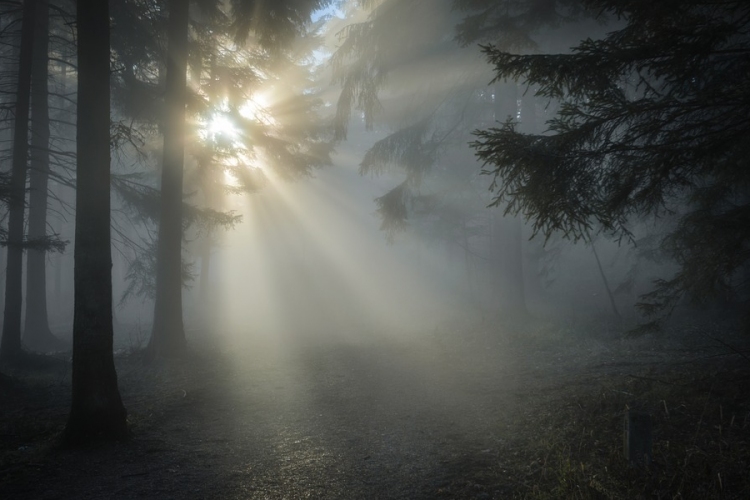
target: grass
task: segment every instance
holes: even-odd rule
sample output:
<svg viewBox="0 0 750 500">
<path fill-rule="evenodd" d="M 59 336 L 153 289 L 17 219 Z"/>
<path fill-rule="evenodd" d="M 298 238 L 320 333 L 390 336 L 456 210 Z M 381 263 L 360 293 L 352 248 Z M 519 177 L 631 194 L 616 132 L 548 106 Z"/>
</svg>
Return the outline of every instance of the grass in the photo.
<svg viewBox="0 0 750 500">
<path fill-rule="evenodd" d="M 527 499 L 582 499 L 693 498 L 697 499 L 750 498 L 750 371 L 748 366 L 737 366 L 716 371 L 710 366 L 691 366 L 672 370 L 651 370 L 643 374 L 624 378 L 616 376 L 591 381 L 591 388 L 579 388 L 566 394 L 566 402 L 541 404 L 537 417 L 526 422 L 526 435 L 540 435 L 528 445 L 532 451 L 526 455 L 535 464 L 525 477 L 515 496 Z M 623 429 L 624 413 L 630 407 L 651 414 L 654 434 L 653 463 L 647 469 L 630 466 L 623 457 Z"/>
</svg>

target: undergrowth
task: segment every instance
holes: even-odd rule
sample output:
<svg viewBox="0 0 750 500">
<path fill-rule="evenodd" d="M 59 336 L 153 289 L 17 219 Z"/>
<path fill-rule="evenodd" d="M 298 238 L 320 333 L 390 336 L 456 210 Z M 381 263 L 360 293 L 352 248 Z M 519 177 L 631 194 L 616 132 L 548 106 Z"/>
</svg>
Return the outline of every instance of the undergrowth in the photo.
<svg viewBox="0 0 750 500">
<path fill-rule="evenodd" d="M 515 497 L 527 499 L 637 499 L 641 498 L 674 499 L 745 499 L 750 497 L 750 366 L 739 366 L 718 371 L 706 371 L 699 366 L 666 372 L 649 372 L 636 376 L 610 377 L 592 382 L 589 395 L 582 391 L 566 395 L 568 400 L 526 422 L 528 432 L 539 436 L 531 446 L 528 456 L 534 465 L 527 473 Z M 628 408 L 650 413 L 652 419 L 654 442 L 652 464 L 645 468 L 629 465 L 623 455 L 623 437 L 624 415 Z"/>
</svg>

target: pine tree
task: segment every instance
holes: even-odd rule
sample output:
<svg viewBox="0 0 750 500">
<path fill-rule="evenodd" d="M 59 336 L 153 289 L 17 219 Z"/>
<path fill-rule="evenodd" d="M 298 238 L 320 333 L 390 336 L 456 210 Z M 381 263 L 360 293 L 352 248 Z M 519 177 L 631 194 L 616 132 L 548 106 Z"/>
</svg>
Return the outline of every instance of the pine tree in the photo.
<svg viewBox="0 0 750 500">
<path fill-rule="evenodd" d="M 49 5 L 47 0 L 38 0 L 36 11 L 35 42 L 33 53 L 31 91 L 31 139 L 29 181 L 29 210 L 27 239 L 32 240 L 44 239 L 47 235 L 48 183 L 50 170 L 49 153 L 50 144 L 48 72 L 49 22 Z M 46 272 L 47 251 L 43 248 L 27 250 L 26 310 L 23 342 L 30 348 L 44 350 L 61 346 L 61 342 L 50 332 L 47 307 Z"/>
<path fill-rule="evenodd" d="M 161 204 L 156 270 L 154 324 L 149 349 L 152 355 L 163 356 L 178 355 L 185 347 L 182 304 L 182 280 L 181 265 L 183 228 L 181 211 L 184 172 L 185 136 L 186 77 L 188 54 L 188 0 L 171 0 L 169 8 L 168 51 L 164 135 L 164 159 L 162 167 Z M 233 0 L 234 33 L 237 41 L 245 41 L 251 32 L 259 46 L 275 56 L 302 32 L 313 11 L 329 2 L 322 0 L 288 0 L 268 3 L 251 0 Z M 265 135 L 265 148 L 274 148 L 272 157 L 285 167 L 295 170 L 297 155 L 289 155 L 289 146 L 271 140 Z"/>
<path fill-rule="evenodd" d="M 148 348 L 152 356 L 179 355 L 186 346 L 182 314 L 182 237 L 183 169 L 186 133 L 185 120 L 185 110 L 187 95 L 186 83 L 189 17 L 188 0 L 170 0 L 167 43 L 165 102 L 164 139 L 161 184 L 161 194 L 156 269 L 156 282 L 153 329 Z"/>
<path fill-rule="evenodd" d="M 350 115 L 355 108 L 363 114 L 366 127 L 371 128 L 377 123 L 392 132 L 366 152 L 361 164 L 362 174 L 378 174 L 401 168 L 405 181 L 375 200 L 382 227 L 389 240 L 408 227 L 425 237 L 463 248 L 469 283 L 472 267 L 485 266 L 491 281 L 494 308 L 523 315 L 526 311 L 524 287 L 522 222 L 499 213 L 487 213 L 486 188 L 476 175 L 478 169 L 465 146 L 471 139 L 470 131 L 474 128 L 510 117 L 515 121 L 519 111 L 516 84 L 495 85 L 488 90 L 486 84 L 492 77 L 472 62 L 476 42 L 491 40 L 507 48 L 531 50 L 536 48 L 535 37 L 539 29 L 564 24 L 576 15 L 575 0 L 521 2 L 482 0 L 429 1 L 417 0 L 383 0 L 375 2 L 357 2 L 372 9 L 367 16 L 348 25 L 336 34 L 342 41 L 332 60 L 335 80 L 343 87 L 337 104 L 336 129 L 338 139 L 345 139 Z M 521 107 L 523 127 L 534 123 L 534 96 L 529 93 Z M 379 96 L 387 90 L 390 102 L 381 103 Z M 435 71 L 439 78 L 423 78 Z M 477 253 L 472 247 L 484 247 Z"/>
<path fill-rule="evenodd" d="M 77 0 L 78 56 L 77 149 L 75 256 L 75 305 L 73 335 L 72 392 L 71 410 L 64 434 L 65 444 L 76 445 L 97 439 L 116 440 L 127 437 L 126 413 L 119 392 L 113 356 L 113 346 L 110 214 L 110 34 L 109 3 L 96 0 Z"/>
<path fill-rule="evenodd" d="M 9 214 L 8 229 L 5 304 L 2 339 L 0 346 L 0 359 L 7 361 L 16 360 L 21 354 L 22 273 L 23 232 L 25 205 L 25 190 L 28 154 L 28 130 L 30 91 L 34 35 L 36 0 L 25 0 L 23 7 L 23 12 L 17 83 L 13 144 L 13 154 L 10 189 L 8 198 Z"/>
<path fill-rule="evenodd" d="M 671 212 L 682 213 L 677 224 L 662 240 L 662 247 L 681 267 L 671 279 L 657 281 L 655 289 L 640 306 L 648 314 L 669 312 L 685 295 L 701 301 L 728 294 L 747 300 L 748 245 L 750 240 L 750 170 L 747 165 L 750 128 L 750 86 L 746 85 L 750 69 L 750 4 L 736 0 L 663 2 L 590 0 L 584 6 L 618 19 L 622 26 L 602 38 L 582 40 L 569 55 L 515 55 L 488 44 L 484 50 L 499 79 L 521 79 L 539 88 L 538 95 L 563 101 L 556 116 L 548 124 L 549 134 L 521 134 L 513 123 L 478 131 L 474 147 L 493 181 L 496 203 L 508 203 L 508 212 L 524 214 L 532 219 L 535 231 L 548 236 L 558 231 L 572 239 L 587 239 L 592 232 L 601 231 L 622 238 L 630 237 L 630 225 L 636 217 L 649 217 Z"/>
</svg>

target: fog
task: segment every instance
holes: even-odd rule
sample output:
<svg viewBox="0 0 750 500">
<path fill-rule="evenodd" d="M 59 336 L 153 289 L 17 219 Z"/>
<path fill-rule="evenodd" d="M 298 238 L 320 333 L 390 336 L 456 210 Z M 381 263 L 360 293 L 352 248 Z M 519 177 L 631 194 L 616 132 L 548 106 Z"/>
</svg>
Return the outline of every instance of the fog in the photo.
<svg viewBox="0 0 750 500">
<path fill-rule="evenodd" d="M 258 498 L 640 498 L 647 490 L 659 497 L 734 498 L 724 484 L 741 483 L 748 454 L 747 378 L 721 378 L 746 371 L 748 282 L 747 241 L 747 89 L 733 75 L 747 73 L 747 7 L 689 2 L 679 20 L 638 5 L 612 6 L 611 2 L 443 0 L 240 1 L 198 2 L 186 11 L 187 41 L 174 39 L 178 1 L 110 1 L 110 166 L 98 165 L 109 179 L 85 195 L 79 183 L 83 76 L 74 2 L 50 0 L 49 29 L 24 38 L 29 24 L 20 10 L 0 4 L 0 306 L 3 320 L 0 391 L 11 403 L 0 415 L 0 434 L 11 444 L 0 448 L 0 478 L 8 477 L 9 498 L 35 498 L 57 476 L 62 497 L 101 498 L 123 481 L 122 496 Z M 82 381 L 107 380 L 130 441 L 126 448 L 88 450 L 68 461 L 49 444 L 68 427 L 61 420 Z M 76 205 L 110 191 L 110 234 L 89 232 Z M 648 416 L 648 449 L 638 458 L 622 447 L 622 418 Z M 85 295 L 108 274 L 80 273 L 104 258 L 110 241 L 112 298 Z M 16 138 L 24 77 L 31 78 L 29 145 Z M 96 368 L 76 377 L 76 362 L 85 358 Z M 31 471 L 38 463 L 56 466 L 57 475 Z M 83 475 L 88 468 L 112 470 L 111 476 Z M 85 245 L 103 240 L 100 255 Z M 23 252 L 21 279 L 14 259 Z M 28 429 L 19 416 L 31 408 Z"/>
<path fill-rule="evenodd" d="M 242 220 L 230 228 L 187 227 L 182 255 L 191 276 L 184 282 L 185 324 L 188 331 L 240 332 L 244 335 L 273 337 L 296 330 L 385 335 L 410 330 L 432 330 L 448 319 L 467 318 L 609 316 L 613 312 L 606 288 L 628 290 L 615 298 L 627 317 L 637 297 L 651 280 L 669 274 L 670 266 L 636 262 L 630 243 L 614 242 L 604 235 L 596 241 L 604 272 L 599 272 L 590 245 L 567 241 L 556 235 L 546 242 L 522 215 L 504 214 L 505 202 L 491 208 L 490 178 L 480 175 L 481 167 L 469 145 L 474 130 L 513 118 L 528 132 L 541 132 L 557 108 L 556 101 L 536 96 L 522 81 L 491 84 L 493 73 L 476 43 L 461 43 L 460 24 L 466 14 L 443 1 L 437 5 L 417 3 L 404 10 L 386 5 L 370 10 L 349 2 L 314 14 L 319 41 L 307 70 L 316 72 L 305 90 L 320 99 L 319 119 L 329 124 L 343 107 L 340 97 L 347 65 L 365 56 L 346 50 L 346 27 L 376 20 L 375 38 L 385 43 L 375 57 L 383 81 L 376 84 L 377 105 L 361 107 L 364 91 L 361 87 L 348 114 L 336 117 L 348 135 L 334 144 L 331 164 L 311 170 L 308 176 L 293 181 L 262 165 L 263 188 L 235 194 L 236 172 L 221 175 L 225 190 L 209 200 L 206 188 L 187 180 L 184 202 L 237 215 Z M 153 265 L 144 266 L 154 248 L 157 227 L 149 210 L 116 190 L 113 196 L 113 282 L 117 346 L 134 348 L 148 341 L 153 305 Z M 69 160 L 74 130 L 66 95 L 73 90 L 75 79 L 51 63 L 55 120 L 52 125 L 52 179 L 47 220 L 48 231 L 69 244 L 64 252 L 47 256 L 47 290 L 53 334 L 69 339 L 72 322 L 72 254 L 74 246 L 74 177 Z M 113 151 L 113 173 L 149 189 L 158 187 L 160 145 L 158 134 L 144 122 L 140 130 L 131 123 L 130 136 Z M 501 42 L 519 52 L 562 52 L 585 36 L 599 37 L 618 23 L 606 25 L 586 19 L 529 33 L 530 39 Z M 399 157 L 400 153 L 372 154 L 392 134 L 420 125 L 424 158 Z M 267 124 L 287 106 L 278 83 L 258 90 L 275 102 L 271 106 L 255 98 L 253 120 L 262 106 Z M 226 136 L 237 142 L 238 125 L 228 118 L 206 123 L 198 116 L 195 126 L 209 130 L 202 140 Z M 385 215 L 382 197 L 406 180 L 410 193 L 402 215 Z M 200 174 L 199 150 L 187 148 L 186 178 Z M 10 122 L 6 117 L 4 132 L 5 155 L 10 154 Z M 114 122 L 126 123 L 128 110 L 114 107 Z M 208 76 L 190 80 L 197 92 Z M 633 228 L 649 232 L 649 221 Z M 221 85 L 244 85 L 239 79 Z M 210 258 L 201 257 L 208 245 Z"/>
</svg>

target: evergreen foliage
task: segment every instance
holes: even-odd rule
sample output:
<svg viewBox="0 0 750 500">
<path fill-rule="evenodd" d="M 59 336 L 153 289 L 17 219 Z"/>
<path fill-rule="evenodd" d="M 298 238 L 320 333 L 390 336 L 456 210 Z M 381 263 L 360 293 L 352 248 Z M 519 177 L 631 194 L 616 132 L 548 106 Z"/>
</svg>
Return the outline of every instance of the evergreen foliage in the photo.
<svg viewBox="0 0 750 500">
<path fill-rule="evenodd" d="M 644 312 L 655 314 L 671 310 L 685 294 L 700 300 L 738 292 L 747 299 L 747 269 L 750 252 L 750 171 L 746 162 L 750 154 L 750 36 L 750 3 L 735 0 L 645 1 L 587 0 L 586 8 L 617 18 L 620 27 L 600 39 L 583 39 L 569 55 L 512 54 L 491 44 L 483 48 L 499 80 L 522 80 L 535 88 L 538 96 L 562 101 L 557 114 L 549 123 L 546 134 L 521 134 L 512 120 L 498 127 L 477 131 L 473 146 L 493 181 L 494 204 L 507 203 L 506 213 L 520 213 L 533 221 L 535 231 L 548 236 L 558 231 L 576 241 L 599 229 L 620 238 L 631 238 L 630 223 L 636 218 L 680 212 L 677 225 L 662 239 L 662 248 L 681 266 L 674 278 L 658 282 L 654 292 L 645 297 Z"/>
<path fill-rule="evenodd" d="M 580 0 L 507 0 L 503 1 L 491 0 L 454 0 L 454 8 L 465 13 L 465 17 L 456 27 L 457 41 L 465 46 L 479 41 L 490 42 L 507 50 L 538 49 L 538 44 L 532 35 L 542 28 L 556 28 L 576 20 L 583 14 Z"/>
</svg>

